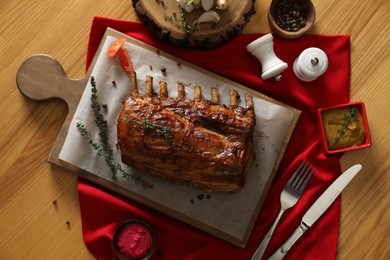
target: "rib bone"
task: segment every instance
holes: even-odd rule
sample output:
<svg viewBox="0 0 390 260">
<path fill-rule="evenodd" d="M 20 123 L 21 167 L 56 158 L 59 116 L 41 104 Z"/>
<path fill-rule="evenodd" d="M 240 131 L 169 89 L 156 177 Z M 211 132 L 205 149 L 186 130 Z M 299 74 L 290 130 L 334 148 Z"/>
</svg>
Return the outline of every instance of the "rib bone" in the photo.
<svg viewBox="0 0 390 260">
<path fill-rule="evenodd" d="M 218 104 L 219 102 L 219 95 L 218 88 L 216 87 L 212 87 L 211 90 L 211 99 L 213 102 Z"/>
<path fill-rule="evenodd" d="M 180 82 L 179 81 L 177 86 L 178 88 L 178 97 L 180 98 L 184 98 L 185 96 L 185 89 L 183 83 Z"/>
<path fill-rule="evenodd" d="M 166 81 L 160 81 L 160 97 L 165 98 L 169 97 L 168 96 L 167 85 Z"/>
<path fill-rule="evenodd" d="M 145 84 L 146 82 L 145 88 L 146 86 L 145 91 L 145 95 L 151 97 L 153 92 L 153 77 L 149 75 L 147 75 L 146 78 Z"/>
<path fill-rule="evenodd" d="M 197 100 L 201 99 L 202 98 L 201 95 L 201 87 L 199 86 L 195 86 L 194 91 L 194 99 Z"/>
<path fill-rule="evenodd" d="M 238 93 L 234 90 L 230 90 L 230 106 L 234 107 L 238 106 Z"/>
<path fill-rule="evenodd" d="M 247 108 L 252 109 L 253 109 L 253 101 L 252 96 L 247 93 L 245 93 L 245 99 Z"/>
<path fill-rule="evenodd" d="M 131 92 L 138 93 L 137 78 L 136 73 L 133 69 L 130 74 L 131 86 Z"/>
<path fill-rule="evenodd" d="M 152 97 L 153 93 L 153 77 L 147 74 L 145 82 L 145 96 Z M 234 108 L 238 106 L 239 95 L 236 90 L 229 90 L 230 100 L 230 106 Z M 130 74 L 131 86 L 131 92 L 138 94 L 137 77 L 136 72 L 132 71 Z M 159 82 L 160 92 L 160 98 L 168 98 L 167 82 L 162 80 Z M 211 101 L 214 103 L 219 104 L 219 91 L 217 87 L 211 87 Z M 178 94 L 178 98 L 185 98 L 185 85 L 181 82 L 177 82 Z M 246 107 L 249 109 L 253 109 L 253 99 L 251 95 L 245 92 L 245 97 Z M 197 85 L 194 88 L 194 100 L 198 100 L 202 99 L 202 92 L 201 87 Z"/>
</svg>

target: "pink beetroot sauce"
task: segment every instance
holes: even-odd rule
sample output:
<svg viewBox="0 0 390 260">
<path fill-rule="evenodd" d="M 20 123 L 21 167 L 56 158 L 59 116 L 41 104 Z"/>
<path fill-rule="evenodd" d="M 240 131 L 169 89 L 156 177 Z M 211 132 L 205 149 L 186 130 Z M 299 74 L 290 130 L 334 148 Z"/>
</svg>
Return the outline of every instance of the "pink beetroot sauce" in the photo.
<svg viewBox="0 0 390 260">
<path fill-rule="evenodd" d="M 122 228 L 122 229 L 118 235 L 117 242 L 119 248 L 122 254 L 131 259 L 140 259 L 144 257 L 148 253 L 152 246 L 152 236 L 149 230 L 144 226 L 140 224 L 136 223 L 130 223 Z"/>
</svg>

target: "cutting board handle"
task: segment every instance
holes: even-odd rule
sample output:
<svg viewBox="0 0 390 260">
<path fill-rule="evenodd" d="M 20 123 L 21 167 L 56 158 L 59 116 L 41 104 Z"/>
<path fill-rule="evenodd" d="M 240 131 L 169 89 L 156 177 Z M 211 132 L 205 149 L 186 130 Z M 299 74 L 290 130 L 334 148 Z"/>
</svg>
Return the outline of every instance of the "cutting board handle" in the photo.
<svg viewBox="0 0 390 260">
<path fill-rule="evenodd" d="M 87 83 L 88 77 L 87 75 L 82 78 L 75 80 L 68 78 L 63 68 L 58 61 L 48 55 L 38 54 L 30 57 L 21 64 L 16 76 L 16 82 L 19 89 L 22 94 L 31 99 L 37 101 L 46 100 L 54 98 L 58 98 L 64 100 L 68 107 L 68 113 L 57 139 L 49 156 L 48 161 L 55 164 L 60 165 L 59 154 L 66 137 L 69 126 Z"/>
<path fill-rule="evenodd" d="M 77 80 L 69 79 L 60 63 L 50 56 L 42 54 L 37 54 L 26 59 L 21 65 L 16 76 L 16 82 L 20 92 L 24 94 L 27 97 L 34 100 L 45 100 L 53 98 L 59 98 L 65 101 L 70 109 L 78 104 L 87 81 L 86 77 Z"/>
</svg>

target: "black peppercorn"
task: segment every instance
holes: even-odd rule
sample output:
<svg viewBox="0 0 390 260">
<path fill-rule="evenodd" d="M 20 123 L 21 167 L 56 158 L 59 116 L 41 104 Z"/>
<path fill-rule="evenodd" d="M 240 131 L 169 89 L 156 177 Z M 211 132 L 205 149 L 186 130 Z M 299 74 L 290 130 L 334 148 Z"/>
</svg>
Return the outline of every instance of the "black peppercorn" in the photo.
<svg viewBox="0 0 390 260">
<path fill-rule="evenodd" d="M 296 32 L 306 26 L 306 7 L 298 3 L 297 1 L 282 0 L 276 4 L 273 10 L 273 16 L 278 26 L 282 29 L 291 32 Z"/>
</svg>

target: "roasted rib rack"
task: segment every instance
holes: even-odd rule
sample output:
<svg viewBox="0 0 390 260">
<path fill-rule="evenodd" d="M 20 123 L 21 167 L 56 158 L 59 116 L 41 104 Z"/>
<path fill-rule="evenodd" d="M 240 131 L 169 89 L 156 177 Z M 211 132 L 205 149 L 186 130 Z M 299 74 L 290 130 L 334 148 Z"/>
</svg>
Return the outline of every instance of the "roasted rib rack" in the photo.
<svg viewBox="0 0 390 260">
<path fill-rule="evenodd" d="M 211 191 L 233 192 L 243 187 L 254 156 L 253 132 L 255 121 L 252 96 L 245 94 L 246 108 L 237 105 L 239 97 L 235 90 L 230 91 L 230 106 L 219 104 L 219 94 L 216 86 L 211 89 L 211 100 L 202 99 L 201 86 L 195 86 L 195 92 L 194 99 L 190 99 L 185 96 L 185 87 L 182 83 L 178 83 L 178 96 L 173 98 L 168 97 L 167 82 L 159 81 L 160 92 L 158 94 L 153 91 L 153 80 L 152 76 L 146 76 L 145 94 L 142 96 L 139 92 L 137 85 L 136 73 L 131 74 L 131 88 L 130 95 L 124 104 L 118 120 L 118 144 L 121 151 L 122 162 L 139 171 L 172 181 L 188 184 Z"/>
</svg>

